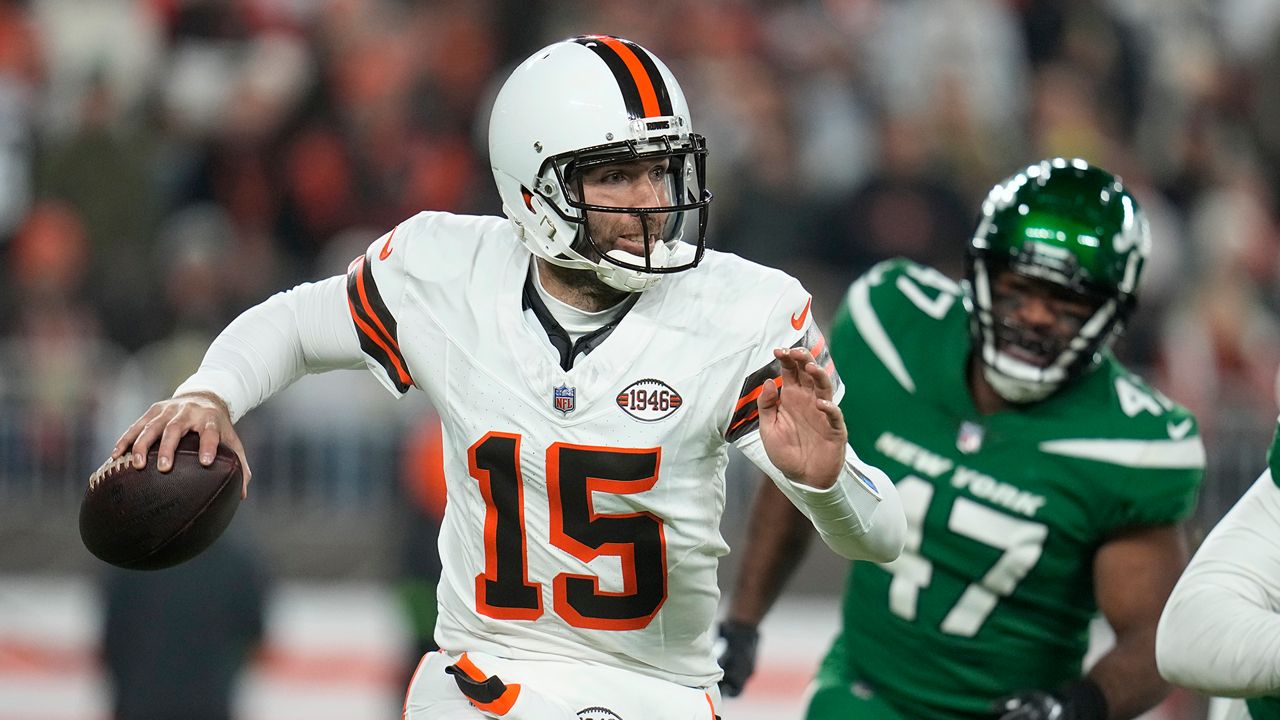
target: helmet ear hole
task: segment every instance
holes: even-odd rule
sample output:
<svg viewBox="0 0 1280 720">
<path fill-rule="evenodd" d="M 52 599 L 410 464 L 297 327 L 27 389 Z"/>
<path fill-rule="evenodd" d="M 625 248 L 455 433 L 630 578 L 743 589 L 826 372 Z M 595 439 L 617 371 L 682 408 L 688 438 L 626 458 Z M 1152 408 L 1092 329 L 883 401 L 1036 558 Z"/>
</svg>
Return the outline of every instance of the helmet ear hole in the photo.
<svg viewBox="0 0 1280 720">
<path fill-rule="evenodd" d="M 527 187 L 521 186 L 521 196 L 527 209 L 532 213 L 536 213 L 537 212 L 532 204 L 533 194 Z"/>
</svg>

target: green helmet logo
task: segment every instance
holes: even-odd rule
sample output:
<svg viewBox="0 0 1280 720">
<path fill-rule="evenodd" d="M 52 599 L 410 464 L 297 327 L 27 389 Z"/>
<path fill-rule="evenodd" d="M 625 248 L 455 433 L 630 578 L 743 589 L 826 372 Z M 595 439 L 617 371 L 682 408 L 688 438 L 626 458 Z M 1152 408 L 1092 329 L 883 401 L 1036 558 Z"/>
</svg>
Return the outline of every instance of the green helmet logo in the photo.
<svg viewBox="0 0 1280 720">
<path fill-rule="evenodd" d="M 1032 165 L 995 186 L 983 204 L 982 217 L 967 252 L 968 290 L 974 312 L 971 327 L 976 346 L 981 348 L 987 378 L 1001 395 L 1012 402 L 1028 402 L 1042 399 L 1071 379 L 1097 365 L 1104 351 L 1122 330 L 1135 305 L 1137 284 L 1151 244 L 1148 223 L 1138 204 L 1117 177 L 1082 160 L 1054 158 Z M 1052 284 L 1096 306 L 1092 315 L 1044 367 L 1022 361 L 1002 351 L 1002 345 L 1018 334 L 1008 327 L 1008 319 L 994 316 L 991 281 L 1005 271 Z"/>
</svg>

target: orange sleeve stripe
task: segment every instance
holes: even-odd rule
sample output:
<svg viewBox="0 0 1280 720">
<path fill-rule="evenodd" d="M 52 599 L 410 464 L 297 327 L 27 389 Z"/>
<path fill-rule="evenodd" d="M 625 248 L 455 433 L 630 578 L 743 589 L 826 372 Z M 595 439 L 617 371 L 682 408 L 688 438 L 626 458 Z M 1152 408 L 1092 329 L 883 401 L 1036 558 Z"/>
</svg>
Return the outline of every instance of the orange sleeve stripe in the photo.
<svg viewBox="0 0 1280 720">
<path fill-rule="evenodd" d="M 819 335 L 817 343 L 810 349 L 811 354 L 815 359 L 819 357 L 826 346 L 825 336 Z"/>
<path fill-rule="evenodd" d="M 472 662 L 465 651 L 454 664 L 467 675 L 472 680 L 478 683 L 484 682 L 488 677 Z"/>
<path fill-rule="evenodd" d="M 363 269 L 364 261 L 363 255 L 360 259 L 361 269 L 356 273 L 357 286 L 362 305 L 368 315 L 382 332 L 385 339 L 395 348 L 395 352 L 399 354 L 400 350 L 398 343 L 392 334 L 388 332 L 381 320 L 374 311 L 370 304 L 366 294 Z"/>
<path fill-rule="evenodd" d="M 740 410 L 749 403 L 757 399 L 763 390 L 763 383 L 752 391 L 741 397 L 735 407 L 735 413 Z M 771 379 L 780 387 L 782 380 L 781 375 Z"/>
<path fill-rule="evenodd" d="M 732 425 L 729 429 L 731 431 L 752 420 L 758 418 L 759 413 L 758 409 L 753 409 L 750 413 Z"/>
<path fill-rule="evenodd" d="M 715 710 L 714 702 L 708 693 L 704 693 L 706 700 L 711 712 L 711 720 L 719 720 Z"/>
<path fill-rule="evenodd" d="M 763 384 L 752 391 L 741 397 L 735 408 L 735 413 L 748 403 L 757 399 L 762 392 L 763 388 Z"/>
<path fill-rule="evenodd" d="M 658 99 L 652 80 L 636 55 L 615 37 L 601 36 L 595 39 L 611 48 L 624 62 L 631 73 L 641 97 L 645 117 L 655 117 L 660 115 Z"/>
<path fill-rule="evenodd" d="M 358 329 L 386 353 L 394 366 L 401 383 L 412 386 L 413 381 L 399 361 L 398 354 L 390 349 L 370 326 L 361 320 L 354 306 L 348 297 L 349 310 Z"/>
</svg>

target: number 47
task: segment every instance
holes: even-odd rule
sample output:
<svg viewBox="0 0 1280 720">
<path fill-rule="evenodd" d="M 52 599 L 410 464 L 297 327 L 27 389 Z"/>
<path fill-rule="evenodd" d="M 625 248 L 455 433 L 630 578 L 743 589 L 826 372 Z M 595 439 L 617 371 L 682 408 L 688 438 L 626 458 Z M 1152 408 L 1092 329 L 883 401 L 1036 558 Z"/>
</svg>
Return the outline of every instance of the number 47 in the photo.
<svg viewBox="0 0 1280 720">
<path fill-rule="evenodd" d="M 967 637 L 974 637 L 998 603 L 1000 598 L 1009 596 L 1040 559 L 1048 528 L 1043 524 L 1017 518 L 978 503 L 966 497 L 958 497 L 952 507 L 947 527 L 957 534 L 1004 551 L 1002 555 L 980 580 L 969 584 L 957 602 L 946 615 L 940 627 L 944 633 Z M 933 567 L 932 562 L 920 554 L 923 537 L 923 522 L 934 493 L 934 486 L 914 475 L 904 477 L 896 485 L 908 522 L 909 530 L 904 551 L 898 559 L 883 566 L 894 574 L 889 589 L 889 608 L 897 615 L 907 620 L 916 620 L 919 592 L 930 584 Z"/>
</svg>

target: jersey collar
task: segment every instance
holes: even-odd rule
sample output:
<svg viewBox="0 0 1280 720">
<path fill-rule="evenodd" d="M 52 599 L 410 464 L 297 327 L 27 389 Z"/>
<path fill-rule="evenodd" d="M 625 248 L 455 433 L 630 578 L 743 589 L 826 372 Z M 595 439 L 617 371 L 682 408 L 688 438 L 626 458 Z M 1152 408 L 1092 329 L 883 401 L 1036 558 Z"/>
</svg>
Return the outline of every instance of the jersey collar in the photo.
<svg viewBox="0 0 1280 720">
<path fill-rule="evenodd" d="M 522 309 L 527 312 L 532 312 L 547 334 L 548 339 L 558 355 L 561 369 L 567 371 L 571 369 L 576 358 L 588 354 L 597 347 L 610 335 L 639 299 L 641 293 L 633 293 L 624 301 L 621 311 L 609 322 L 597 329 L 579 338 L 577 342 L 571 342 L 569 335 L 554 317 L 541 297 L 535 285 L 533 261 L 531 261 L 522 292 Z"/>
</svg>

